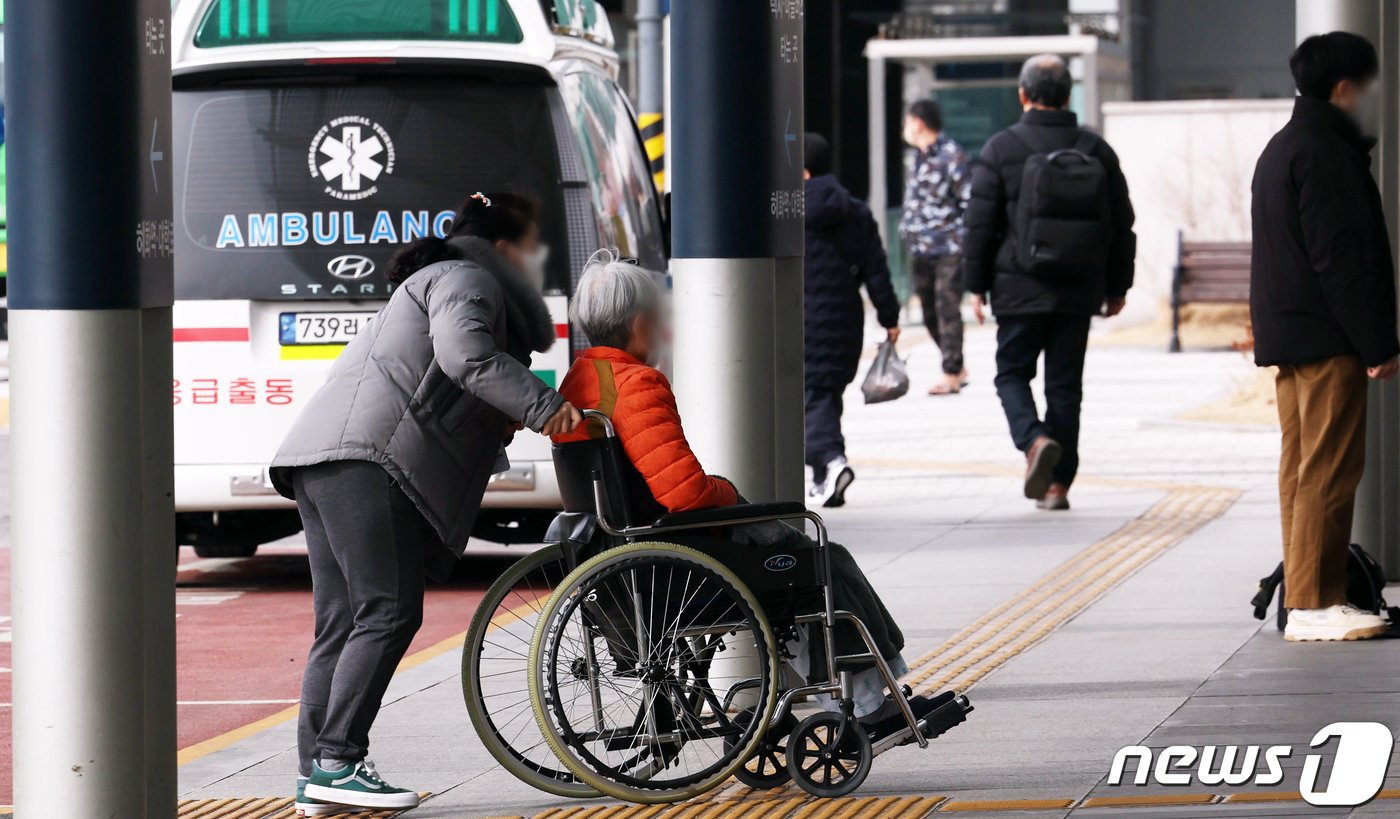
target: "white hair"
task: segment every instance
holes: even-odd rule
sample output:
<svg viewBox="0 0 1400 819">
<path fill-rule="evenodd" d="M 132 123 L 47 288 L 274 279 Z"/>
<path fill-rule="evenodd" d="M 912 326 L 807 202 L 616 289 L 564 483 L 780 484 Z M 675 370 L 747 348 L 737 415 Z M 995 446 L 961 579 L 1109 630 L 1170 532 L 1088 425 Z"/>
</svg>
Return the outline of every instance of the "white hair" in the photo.
<svg viewBox="0 0 1400 819">
<path fill-rule="evenodd" d="M 591 344 L 625 348 L 630 340 L 632 321 L 636 316 L 659 309 L 660 291 L 655 274 L 641 267 L 632 260 L 622 260 L 615 249 L 606 248 L 595 252 L 586 264 L 574 292 L 570 306 L 570 318 L 584 333 Z"/>
</svg>

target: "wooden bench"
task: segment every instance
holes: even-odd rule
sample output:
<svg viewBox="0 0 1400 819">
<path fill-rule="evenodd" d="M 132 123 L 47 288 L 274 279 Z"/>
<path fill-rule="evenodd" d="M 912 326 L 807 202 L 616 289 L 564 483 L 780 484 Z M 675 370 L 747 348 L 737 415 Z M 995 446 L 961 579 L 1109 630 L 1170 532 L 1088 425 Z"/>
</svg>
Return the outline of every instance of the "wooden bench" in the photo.
<svg viewBox="0 0 1400 819">
<path fill-rule="evenodd" d="M 1173 276 L 1171 292 L 1172 330 L 1169 351 L 1181 352 L 1179 332 L 1181 306 L 1190 303 L 1249 303 L 1250 288 L 1251 242 L 1187 242 L 1178 231 L 1178 259 Z"/>
</svg>

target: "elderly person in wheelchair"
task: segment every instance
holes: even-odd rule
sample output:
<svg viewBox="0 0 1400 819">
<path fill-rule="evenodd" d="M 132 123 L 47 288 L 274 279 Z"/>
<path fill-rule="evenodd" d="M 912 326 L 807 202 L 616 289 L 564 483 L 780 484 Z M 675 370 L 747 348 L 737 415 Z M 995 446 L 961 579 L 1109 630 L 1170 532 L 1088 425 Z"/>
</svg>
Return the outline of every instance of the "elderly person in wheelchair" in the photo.
<svg viewBox="0 0 1400 819">
<path fill-rule="evenodd" d="M 565 500 L 585 494 L 563 454 L 585 441 L 618 443 L 625 462 L 613 468 L 589 468 L 599 518 L 595 525 L 614 537 L 611 547 L 573 574 L 594 574 L 558 588 L 554 597 L 578 597 L 576 627 L 596 636 L 569 644 L 562 614 L 554 626 L 539 625 L 531 658 L 545 665 L 536 694 L 555 705 L 548 736 L 556 753 L 576 772 L 602 774 L 601 790 L 636 801 L 663 801 L 689 794 L 712 770 L 681 760 L 686 743 L 727 731 L 726 747 L 748 741 L 750 732 L 731 727 L 725 715 L 748 703 L 747 719 L 767 713 L 770 728 L 743 749 L 743 766 L 732 772 L 750 786 L 771 787 L 794 775 L 806 790 L 823 796 L 848 792 L 862 782 L 874 752 L 912 741 L 920 744 L 961 722 L 971 705 L 949 691 L 934 697 L 915 696 L 896 681 L 906 671 L 903 634 L 847 549 L 827 540 L 819 517 L 798 503 L 747 504 L 730 480 L 706 473 L 687 442 L 669 380 L 651 364 L 666 334 L 662 294 L 653 274 L 604 250 L 584 270 L 571 304 L 572 317 L 594 346 L 578 357 L 560 386 L 561 395 L 585 412 L 585 425 L 554 439 Z M 608 696 L 621 697 L 616 678 L 640 679 L 647 687 L 646 705 L 609 712 Z M 654 737 L 649 770 L 631 749 L 628 729 Z M 789 707 L 800 699 L 813 699 L 825 709 L 797 726 Z M 767 651 L 775 659 L 773 681 L 747 670 Z M 816 524 L 816 540 L 782 521 L 798 517 Z M 569 667 L 581 687 L 570 696 L 559 671 Z M 608 736 L 615 760 L 587 749 Z M 743 628 L 724 629 L 753 620 L 763 623 L 748 638 Z M 651 563 L 605 571 L 645 557 Z M 596 658 L 597 644 L 613 657 L 606 662 Z M 707 582 L 720 589 L 702 592 L 693 586 Z M 676 738 L 672 745 L 654 742 L 663 735 Z M 590 529 L 577 537 L 586 541 L 598 533 Z"/>
</svg>

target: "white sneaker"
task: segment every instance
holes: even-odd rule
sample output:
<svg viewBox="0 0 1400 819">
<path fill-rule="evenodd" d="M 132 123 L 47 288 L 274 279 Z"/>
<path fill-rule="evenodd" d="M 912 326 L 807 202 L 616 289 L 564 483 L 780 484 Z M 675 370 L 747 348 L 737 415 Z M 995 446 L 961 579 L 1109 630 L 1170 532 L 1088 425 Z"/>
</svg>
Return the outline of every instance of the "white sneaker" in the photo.
<svg viewBox="0 0 1400 819">
<path fill-rule="evenodd" d="M 839 456 L 828 463 L 825 481 L 814 485 L 808 494 L 809 505 L 814 505 L 831 508 L 842 506 L 845 502 L 844 494 L 846 490 L 855 479 L 855 474 L 849 465 L 845 456 Z"/>
<path fill-rule="evenodd" d="M 363 809 L 322 802 L 308 798 L 304 794 L 304 790 L 308 782 L 308 777 L 297 776 L 294 803 L 295 816 L 300 817 L 316 817 L 336 814 L 359 813 Z"/>
<path fill-rule="evenodd" d="M 1320 609 L 1294 609 L 1289 611 L 1284 637 L 1289 641 L 1336 641 L 1370 639 L 1384 634 L 1388 629 L 1388 625 L 1379 615 L 1357 609 L 1349 605 L 1338 605 Z"/>
</svg>

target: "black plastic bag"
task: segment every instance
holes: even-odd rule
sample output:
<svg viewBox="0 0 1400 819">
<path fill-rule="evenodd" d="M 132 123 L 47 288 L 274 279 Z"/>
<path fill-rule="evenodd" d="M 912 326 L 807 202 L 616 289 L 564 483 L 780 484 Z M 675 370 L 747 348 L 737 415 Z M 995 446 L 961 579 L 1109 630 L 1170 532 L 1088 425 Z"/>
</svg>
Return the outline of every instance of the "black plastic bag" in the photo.
<svg viewBox="0 0 1400 819">
<path fill-rule="evenodd" d="M 894 343 L 888 340 L 880 344 L 873 362 L 862 383 L 861 389 L 866 405 L 894 400 L 903 396 L 908 392 L 910 384 L 905 361 L 899 357 Z"/>
</svg>

